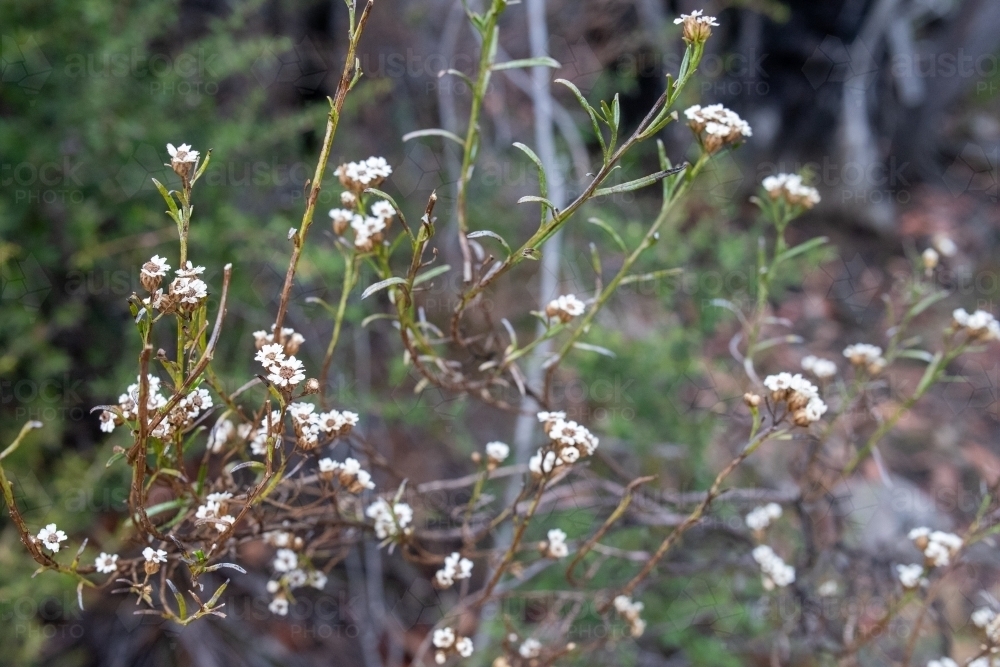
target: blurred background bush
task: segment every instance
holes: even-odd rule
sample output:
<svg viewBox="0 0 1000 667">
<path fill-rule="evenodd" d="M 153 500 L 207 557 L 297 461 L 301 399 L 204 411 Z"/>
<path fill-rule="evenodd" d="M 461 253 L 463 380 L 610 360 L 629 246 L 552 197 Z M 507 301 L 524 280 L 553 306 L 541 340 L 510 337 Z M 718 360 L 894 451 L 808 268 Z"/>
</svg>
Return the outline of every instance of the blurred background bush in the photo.
<svg viewBox="0 0 1000 667">
<path fill-rule="evenodd" d="M 892 285 L 894 262 L 933 234 L 946 233 L 961 247 L 951 284 L 965 305 L 990 308 L 997 295 L 1000 4 L 989 0 L 722 0 L 708 3 L 659 0 L 549 0 L 550 54 L 564 66 L 554 75 L 572 80 L 592 99 L 620 92 L 627 126 L 637 124 L 679 64 L 681 45 L 672 17 L 698 7 L 721 18 L 687 102 L 723 102 L 751 122 L 755 136 L 743 149 L 716 162 L 659 245 L 649 266 L 686 266 L 685 276 L 623 290 L 592 340 L 619 355 L 575 357 L 555 393 L 573 417 L 599 431 L 622 469 L 658 472 L 663 489 L 702 488 L 718 465 L 705 448 L 742 392 L 722 362 L 733 327 L 711 299 L 749 300 L 756 222 L 745 201 L 766 174 L 806 169 L 825 199 L 794 234 L 832 236 L 838 251 L 807 258 L 784 295 L 782 314 L 803 323 L 817 353 L 864 334 L 880 316 L 878 293 Z M 219 365 L 232 387 L 244 382 L 254 331 L 267 326 L 273 315 L 287 259 L 286 231 L 298 224 L 324 118 L 341 67 L 347 14 L 342 0 L 149 0 L 142 2 L 0 0 L 0 442 L 7 443 L 28 418 L 46 424 L 10 465 L 28 519 L 86 535 L 116 530 L 127 493 L 127 478 L 104 465 L 121 434 L 103 438 L 90 407 L 113 401 L 134 374 L 138 345 L 129 332 L 126 297 L 136 290 L 140 265 L 176 237 L 149 178 L 171 181 L 164 144 L 185 142 L 214 154 L 198 193 L 192 243 L 198 262 L 216 270 L 228 261 L 236 265 L 228 332 L 240 342 Z M 459 78 L 436 76 L 441 69 L 471 70 L 477 49 L 460 4 L 452 0 L 378 0 L 360 49 L 364 78 L 348 101 L 331 164 L 383 154 L 395 168 L 385 190 L 417 211 L 436 187 L 444 226 L 459 156 L 437 142 L 400 142 L 401 134 L 425 127 L 459 128 L 469 92 Z M 71 584 L 56 577 L 29 578 L 32 569 L 4 512 L 0 527 L 0 664 L 88 665 L 365 664 L 350 633 L 295 633 L 262 615 L 255 624 L 209 624 L 177 634 L 136 625 L 110 602 L 80 614 Z M 416 396 L 393 334 L 359 326 L 367 311 L 355 299 L 335 364 L 336 402 L 365 414 L 384 454 L 408 462 L 417 482 L 467 471 L 467 454 L 490 439 L 510 440 L 510 419 L 465 398 L 429 392 Z M 627 657 L 636 664 L 739 665 L 758 620 L 738 594 L 740 583 L 708 576 L 712 564 L 680 563 L 678 578 L 646 607 L 654 633 Z M 534 176 L 524 160 L 512 159 L 512 141 L 533 141 L 527 74 L 513 70 L 495 78 L 486 100 L 482 162 L 473 181 L 472 217 L 510 238 L 525 238 L 536 214 L 512 206 L 519 196 L 533 194 Z M 961 489 L 966 472 L 997 462 L 997 365 L 986 359 L 970 380 L 935 396 L 941 429 L 932 438 L 941 452 L 899 465 L 916 484 Z M 305 334 L 307 367 L 321 363 L 330 321 L 307 297 L 336 295 L 343 266 L 318 229 L 301 266 L 290 323 Z M 560 149 L 571 190 L 584 180 L 595 155 L 575 104 L 560 92 L 556 112 Z M 585 291 L 592 281 L 588 245 L 602 233 L 578 224 L 568 234 L 560 280 L 566 291 Z M 645 190 L 594 206 L 630 241 L 641 237 L 639 221 L 659 205 Z M 528 55 L 524 11 L 515 5 L 501 21 L 501 46 L 512 58 Z M 537 275 L 491 295 L 497 312 L 507 314 L 537 293 Z M 690 147 L 686 128 L 674 125 L 663 136 L 676 162 Z M 383 613 L 344 602 L 346 617 L 379 623 Z M 653 171 L 657 157 L 648 149 L 622 171 Z M 450 308 L 445 292 L 428 302 L 428 317 L 442 317 Z M 438 443 L 433 457 L 413 457 L 411 442 Z M 956 427 L 948 422 L 971 406 L 977 416 Z M 332 187 L 321 196 L 320 210 L 337 205 Z M 972 455 L 957 446 L 972 436 L 978 449 Z M 761 485 L 778 473 L 761 469 Z"/>
</svg>

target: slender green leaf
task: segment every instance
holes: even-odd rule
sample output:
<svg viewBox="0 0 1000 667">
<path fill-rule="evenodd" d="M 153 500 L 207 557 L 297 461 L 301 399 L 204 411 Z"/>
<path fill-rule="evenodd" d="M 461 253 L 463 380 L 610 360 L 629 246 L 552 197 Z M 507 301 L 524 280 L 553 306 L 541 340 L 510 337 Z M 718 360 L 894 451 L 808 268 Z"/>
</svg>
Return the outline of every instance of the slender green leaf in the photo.
<svg viewBox="0 0 1000 667">
<path fill-rule="evenodd" d="M 541 195 L 543 197 L 547 197 L 547 179 L 544 167 L 539 157 L 535 154 L 533 150 L 524 144 L 516 141 L 513 145 L 522 151 L 534 162 L 538 169 L 539 175 L 539 183 Z"/>
<path fill-rule="evenodd" d="M 404 285 L 408 282 L 403 278 L 396 276 L 376 283 L 368 287 L 362 294 L 362 300 L 381 290 L 394 285 Z"/>
<path fill-rule="evenodd" d="M 417 285 L 430 280 L 450 270 L 451 269 L 450 265 L 441 265 L 433 268 L 416 277 L 413 282 L 413 285 Z"/>
<path fill-rule="evenodd" d="M 591 344 L 580 342 L 572 343 L 574 348 L 597 353 L 608 357 L 615 358 L 616 356 L 614 352 L 606 348 Z"/>
<path fill-rule="evenodd" d="M 668 170 L 663 170 L 650 175 L 611 187 L 597 189 L 594 193 L 595 197 L 603 196 L 636 190 L 658 182 L 666 177 L 679 172 L 686 168 L 687 164 Z"/>
<path fill-rule="evenodd" d="M 457 135 L 444 129 L 432 128 L 411 132 L 404 135 L 403 134 L 402 141 L 405 142 L 415 138 L 431 136 L 440 136 L 451 140 L 464 147 L 465 141 Z"/>
<path fill-rule="evenodd" d="M 512 250 L 506 241 L 498 234 L 489 230 L 479 230 L 468 234 L 466 238 L 473 239 L 483 237 L 489 237 L 498 241 L 505 249 L 508 256 L 511 254 Z"/>
<path fill-rule="evenodd" d="M 627 253 L 629 252 L 627 247 L 620 235 L 606 222 L 596 217 L 592 217 L 587 220 L 590 223 L 598 226 L 607 232 L 612 238 L 623 253 Z"/>
<path fill-rule="evenodd" d="M 542 56 L 523 59 L 518 59 L 501 63 L 494 63 L 491 68 L 494 71 L 498 71 L 521 68 L 536 67 L 548 67 L 556 69 L 562 67 L 559 62 L 550 57 Z"/>
</svg>

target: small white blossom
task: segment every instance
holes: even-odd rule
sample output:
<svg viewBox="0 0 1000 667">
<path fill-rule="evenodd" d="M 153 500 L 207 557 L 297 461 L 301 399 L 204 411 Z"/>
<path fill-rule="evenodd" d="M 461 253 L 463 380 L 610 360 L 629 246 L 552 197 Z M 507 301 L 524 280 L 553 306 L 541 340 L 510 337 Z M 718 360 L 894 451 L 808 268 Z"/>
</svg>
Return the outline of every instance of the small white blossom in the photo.
<svg viewBox="0 0 1000 667">
<path fill-rule="evenodd" d="M 146 547 L 142 553 L 146 562 L 155 564 L 166 563 L 167 561 L 167 552 L 161 549 L 154 549 L 150 547 Z"/>
<path fill-rule="evenodd" d="M 288 601 L 283 597 L 276 597 L 269 603 L 268 608 L 271 613 L 281 616 L 287 615 L 289 607 Z"/>
<path fill-rule="evenodd" d="M 536 658 L 540 656 L 542 645 L 537 639 L 529 638 L 523 642 L 518 651 L 520 656 L 526 659 Z"/>
<path fill-rule="evenodd" d="M 172 161 L 178 163 L 196 163 L 200 155 L 198 151 L 194 151 L 189 144 L 182 144 L 176 148 L 172 143 L 167 143 L 167 149 Z"/>
<path fill-rule="evenodd" d="M 301 382 L 305 379 L 305 375 L 302 362 L 293 356 L 279 362 L 272 367 L 267 379 L 279 387 L 293 387 Z"/>
<path fill-rule="evenodd" d="M 822 379 L 834 376 L 837 372 L 837 365 L 832 361 L 818 357 L 814 355 L 808 355 L 802 359 L 801 365 L 803 370 L 813 373 L 817 377 Z"/>
<path fill-rule="evenodd" d="M 278 572 L 289 572 L 298 567 L 298 558 L 295 552 L 287 548 L 280 548 L 276 553 L 275 558 L 272 564 L 274 570 Z"/>
<path fill-rule="evenodd" d="M 745 518 L 746 525 L 752 530 L 759 531 L 768 527 L 771 523 L 782 515 L 782 507 L 774 502 L 754 508 Z"/>
<path fill-rule="evenodd" d="M 557 318 L 563 322 L 567 322 L 583 314 L 587 308 L 584 303 L 573 294 L 559 296 L 548 303 L 545 310 L 546 315 L 551 318 Z"/>
<path fill-rule="evenodd" d="M 445 649 L 450 648 L 455 642 L 455 633 L 453 629 L 449 627 L 446 627 L 435 630 L 432 640 L 435 647 Z"/>
<path fill-rule="evenodd" d="M 783 173 L 764 178 L 762 182 L 763 187 L 771 199 L 781 199 L 793 206 L 800 206 L 806 209 L 810 209 L 820 202 L 820 195 L 816 188 L 806 185 L 800 175 Z"/>
<path fill-rule="evenodd" d="M 44 548 L 51 552 L 55 553 L 59 551 L 61 547 L 60 543 L 67 540 L 66 533 L 58 529 L 55 523 L 50 523 L 39 531 L 35 539 L 41 543 Z"/>
<path fill-rule="evenodd" d="M 145 263 L 141 269 L 141 275 L 153 278 L 163 278 L 171 268 L 166 259 L 155 254 L 149 261 Z"/>
<path fill-rule="evenodd" d="M 918 586 L 923 579 L 923 575 L 924 569 L 922 565 L 916 564 L 898 564 L 896 566 L 897 576 L 904 588 L 914 588 Z"/>
<path fill-rule="evenodd" d="M 109 554 L 102 551 L 95 560 L 95 568 L 98 573 L 105 574 L 109 574 L 115 572 L 117 569 L 117 561 L 119 557 L 117 554 Z"/>
<path fill-rule="evenodd" d="M 485 448 L 488 459 L 495 464 L 500 464 L 509 457 L 510 449 L 508 445 L 502 442 L 496 441 L 488 443 Z"/>
</svg>

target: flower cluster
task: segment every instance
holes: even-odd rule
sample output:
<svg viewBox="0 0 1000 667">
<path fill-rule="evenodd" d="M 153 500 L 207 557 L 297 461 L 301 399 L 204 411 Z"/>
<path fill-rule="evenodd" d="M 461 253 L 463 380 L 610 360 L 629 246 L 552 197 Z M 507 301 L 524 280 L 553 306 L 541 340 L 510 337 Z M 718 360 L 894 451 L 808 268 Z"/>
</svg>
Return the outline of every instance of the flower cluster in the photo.
<svg viewBox="0 0 1000 667">
<path fill-rule="evenodd" d="M 752 131 L 748 123 L 741 119 L 739 115 L 720 104 L 715 104 L 704 107 L 697 105 L 692 106 L 685 110 L 685 115 L 688 120 L 688 124 L 697 137 L 707 153 L 711 154 L 716 152 L 725 146 L 739 143 L 752 135 Z"/>
<path fill-rule="evenodd" d="M 910 531 L 908 537 L 923 554 L 925 558 L 925 566 L 930 567 L 944 567 L 949 565 L 962 548 L 964 543 L 961 537 L 952 533 L 940 531 L 933 531 L 925 527 L 918 527 Z"/>
<path fill-rule="evenodd" d="M 969 340 L 979 340 L 983 341 L 1000 339 L 1000 325 L 992 314 L 982 310 L 977 310 L 971 314 L 960 308 L 953 311 L 952 317 L 956 328 L 965 332 Z"/>
<path fill-rule="evenodd" d="M 305 379 L 304 364 L 293 355 L 285 357 L 284 346 L 279 343 L 264 344 L 255 357 L 268 373 L 267 379 L 280 389 L 290 390 Z"/>
<path fill-rule="evenodd" d="M 287 614 L 289 606 L 287 593 L 291 591 L 308 586 L 322 591 L 327 584 L 328 578 L 326 574 L 320 570 L 303 567 L 298 555 L 294 550 L 284 547 L 278 549 L 272 562 L 272 567 L 279 576 L 267 582 L 266 590 L 274 596 L 268 607 L 272 613 L 283 616 Z M 292 543 L 287 532 L 280 541 L 284 544 Z"/>
<path fill-rule="evenodd" d="M 510 453 L 510 447 L 505 443 L 497 441 L 489 442 L 485 447 L 485 451 L 487 456 L 487 465 L 490 470 L 494 469 L 508 458 Z"/>
<path fill-rule="evenodd" d="M 302 345 L 305 341 L 304 337 L 293 329 L 288 327 L 282 327 L 276 343 L 281 345 L 283 353 L 288 356 L 297 354 Z M 270 332 L 262 330 L 255 331 L 253 334 L 255 342 L 255 348 L 259 351 L 266 345 L 275 343 L 274 337 L 275 325 L 271 324 Z"/>
<path fill-rule="evenodd" d="M 380 540 L 384 540 L 412 533 L 412 528 L 408 526 L 412 522 L 413 514 L 412 508 L 407 503 L 397 502 L 391 505 L 385 499 L 379 498 L 366 509 L 366 516 L 374 520 L 374 528 L 376 535 Z"/>
<path fill-rule="evenodd" d="M 844 349 L 843 354 L 850 362 L 854 366 L 860 368 L 865 368 L 870 375 L 876 375 L 884 369 L 888 362 L 882 356 L 882 349 L 878 346 L 862 343 L 858 343 L 849 346 Z"/>
<path fill-rule="evenodd" d="M 437 649 L 435 653 L 435 662 L 438 664 L 445 664 L 449 653 L 455 653 L 464 658 L 470 657 L 474 649 L 471 639 L 467 637 L 458 636 L 452 627 L 446 627 L 435 630 L 432 641 L 433 645 Z"/>
<path fill-rule="evenodd" d="M 711 35 L 711 28 L 720 26 L 715 17 L 704 15 L 702 10 L 694 10 L 688 15 L 683 14 L 674 20 L 674 25 L 682 25 L 682 37 L 685 42 L 692 43 L 705 43 Z"/>
<path fill-rule="evenodd" d="M 334 231 L 338 235 L 343 235 L 349 225 L 355 233 L 355 247 L 362 252 L 368 252 L 384 240 L 384 234 L 390 225 L 396 212 L 392 204 L 386 200 L 380 200 L 371 205 L 371 216 L 363 216 L 347 209 L 335 208 L 329 211 Z"/>
<path fill-rule="evenodd" d="M 374 156 L 362 161 L 346 163 L 337 167 L 334 172 L 344 187 L 356 195 L 371 187 L 377 187 L 392 173 L 392 169 L 384 158 Z"/>
<path fill-rule="evenodd" d="M 175 271 L 175 277 L 168 287 L 166 295 L 158 285 L 169 267 L 162 258 L 155 256 L 144 265 L 140 273 L 140 281 L 150 292 L 150 297 L 144 300 L 145 303 L 165 313 L 182 312 L 192 312 L 207 298 L 207 284 L 199 277 L 206 269 L 202 266 L 194 266 L 189 260 L 183 268 Z M 163 275 L 152 275 L 160 272 Z"/>
<path fill-rule="evenodd" d="M 597 448 L 599 440 L 588 429 L 574 421 L 568 421 L 564 412 L 540 412 L 537 416 L 551 442 L 551 448 L 541 448 L 529 461 L 529 470 L 536 476 L 548 475 L 559 466 L 573 463 L 581 458 L 592 455 Z"/>
<path fill-rule="evenodd" d="M 518 650 L 519 655 L 523 658 L 528 659 L 532 659 L 537 658 L 541 655 L 542 645 L 537 639 L 531 638 L 527 638 L 521 645 Z M 513 636 L 516 640 L 516 635 Z"/>
<path fill-rule="evenodd" d="M 833 361 L 818 357 L 814 355 L 808 355 L 802 359 L 801 364 L 802 369 L 813 374 L 818 378 L 823 379 L 836 375 L 837 371 L 837 366 Z"/>
<path fill-rule="evenodd" d="M 205 521 L 213 525 L 218 532 L 223 532 L 235 523 L 235 518 L 228 513 L 228 501 L 232 498 L 232 494 L 228 492 L 220 492 L 218 493 L 212 493 L 207 496 L 205 503 L 199 506 L 196 512 L 195 518 L 200 521 Z"/>
<path fill-rule="evenodd" d="M 444 567 L 436 572 L 434 578 L 434 585 L 439 588 L 444 589 L 451 587 L 456 580 L 467 579 L 471 576 L 473 565 L 472 561 L 463 557 L 457 552 L 454 552 L 445 558 L 444 563 Z"/>
<path fill-rule="evenodd" d="M 757 507 L 747 514 L 745 518 L 746 525 L 752 530 L 756 532 L 762 531 L 768 527 L 773 521 L 781 517 L 782 513 L 782 507 L 776 503 L 772 502 L 766 505 Z"/>
<path fill-rule="evenodd" d="M 820 202 L 820 195 L 816 188 L 806 185 L 800 175 L 794 174 L 781 173 L 773 176 L 769 176 L 763 179 L 762 184 L 764 189 L 772 200 L 782 200 L 788 205 L 805 209 L 810 209 Z"/>
<path fill-rule="evenodd" d="M 557 318 L 562 322 L 568 322 L 574 318 L 584 314 L 586 307 L 584 303 L 573 294 L 559 296 L 548 303 L 545 310 L 546 315 L 551 318 Z"/>
<path fill-rule="evenodd" d="M 904 588 L 914 588 L 920 585 L 926 584 L 928 580 L 924 576 L 925 569 L 923 565 L 917 564 L 897 564 L 896 567 L 897 576 Z"/>
<path fill-rule="evenodd" d="M 566 557 L 569 552 L 568 546 L 566 543 L 566 533 L 560 529 L 557 528 L 548 530 L 547 537 L 548 539 L 539 543 L 538 547 L 543 556 L 553 559 L 560 559 Z"/>
<path fill-rule="evenodd" d="M 931 660 L 927 663 L 927 667 L 959 667 L 957 663 L 949 657 L 943 657 L 938 660 Z M 981 667 L 977 665 L 976 667 Z"/>
<path fill-rule="evenodd" d="M 341 486 L 351 493 L 357 494 L 366 489 L 370 490 L 376 488 L 369 472 L 362 469 L 360 462 L 349 456 L 343 463 L 337 462 L 329 458 L 320 459 L 318 463 L 320 474 L 324 479 L 332 479 L 336 476 Z"/>
<path fill-rule="evenodd" d="M 766 590 L 772 590 L 776 587 L 786 587 L 795 581 L 795 568 L 786 564 L 781 557 L 776 554 L 770 546 L 761 544 L 753 549 L 752 556 L 761 568 L 763 585 Z"/>
<path fill-rule="evenodd" d="M 630 625 L 630 632 L 632 637 L 639 638 L 644 632 L 647 623 L 639 616 L 645 606 L 642 602 L 632 601 L 632 599 L 623 595 L 619 595 L 614 598 L 613 603 L 616 610 Z"/>
<path fill-rule="evenodd" d="M 154 438 L 167 439 L 174 433 L 181 433 L 190 428 L 199 416 L 213 407 L 213 399 L 206 388 L 195 388 L 181 399 L 150 433 Z M 100 417 L 102 431 L 110 433 L 117 426 L 139 418 L 138 404 L 140 389 L 140 377 L 137 382 L 127 387 L 126 392 L 118 396 L 120 415 L 110 411 L 103 411 Z M 147 419 L 151 418 L 156 411 L 166 406 L 168 402 L 167 398 L 160 392 L 161 382 L 157 376 L 147 375 Z"/>
<path fill-rule="evenodd" d="M 995 646 L 1000 645 L 1000 616 L 993 610 L 987 607 L 983 607 L 975 610 L 971 616 L 972 623 L 977 627 L 984 630 L 987 637 L 990 643 Z"/>
<path fill-rule="evenodd" d="M 817 388 L 799 374 L 781 373 L 765 377 L 764 384 L 771 392 L 772 399 L 776 402 L 785 402 L 792 415 L 793 422 L 799 426 L 806 426 L 820 419 L 827 410 L 825 402 L 819 397 Z"/>
</svg>

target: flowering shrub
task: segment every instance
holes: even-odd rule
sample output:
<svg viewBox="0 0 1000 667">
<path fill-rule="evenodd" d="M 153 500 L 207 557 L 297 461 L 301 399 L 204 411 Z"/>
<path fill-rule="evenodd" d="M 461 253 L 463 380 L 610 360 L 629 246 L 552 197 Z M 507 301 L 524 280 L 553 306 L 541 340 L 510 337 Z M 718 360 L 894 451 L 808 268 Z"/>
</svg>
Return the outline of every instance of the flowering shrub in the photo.
<svg viewBox="0 0 1000 667">
<path fill-rule="evenodd" d="M 495 231 L 471 229 L 465 198 L 478 145 L 478 115 L 491 72 L 504 68 L 552 66 L 548 58 L 496 63 L 496 26 L 507 2 L 494 0 L 486 11 L 469 15 L 484 44 L 466 138 L 431 128 L 414 134 L 456 141 L 464 148 L 456 211 L 462 267 L 438 264 L 437 197 L 402 204 L 380 189 L 393 170 L 383 157 L 371 157 L 332 168 L 343 190 L 329 215 L 334 247 L 346 266 L 339 305 L 329 306 L 330 336 L 322 366 L 312 369 L 298 356 L 306 338 L 285 322 L 303 248 L 324 242 L 309 236 L 346 97 L 361 76 L 354 54 L 373 5 L 352 13 L 346 65 L 329 112 L 324 140 L 300 227 L 289 230 L 290 257 L 276 314 L 246 341 L 226 336 L 227 295 L 240 267 L 225 265 L 220 283 L 210 285 L 188 242 L 197 183 L 210 168 L 211 152 L 166 144 L 180 189 L 154 182 L 178 231 L 177 257 L 152 256 L 137 276 L 144 292 L 128 299 L 141 347 L 135 379 L 113 404 L 95 408 L 105 433 L 126 432 L 131 445 L 118 448 L 109 464 L 130 470 L 129 533 L 103 539 L 97 552 L 53 525 L 30 527 L 14 502 L 13 485 L 0 468 L 4 496 L 25 548 L 40 567 L 75 579 L 80 590 L 114 586 L 144 613 L 184 625 L 225 613 L 226 577 L 247 574 L 240 557 L 251 544 L 268 551 L 267 610 L 282 617 L 307 589 L 323 590 L 350 550 L 372 535 L 391 557 L 404 559 L 451 603 L 413 652 L 413 664 L 458 662 L 486 649 L 474 635 L 488 605 L 524 593 L 533 575 L 565 566 L 562 600 L 575 602 L 541 623 L 504 617 L 503 640 L 488 644 L 493 665 L 544 665 L 606 647 L 610 634 L 577 643 L 567 636 L 567 627 L 584 612 L 636 639 L 647 631 L 644 596 L 668 576 L 665 558 L 681 549 L 680 540 L 728 501 L 725 487 L 741 465 L 767 442 L 810 449 L 791 482 L 798 514 L 823 503 L 830 490 L 875 455 L 884 438 L 962 354 L 1000 339 L 1000 324 L 986 311 L 953 310 L 951 323 L 933 347 L 910 334 L 914 319 L 946 296 L 929 279 L 951 249 L 943 238 L 914 261 L 912 288 L 892 310 L 884 333 L 843 349 L 849 367 L 809 354 L 800 365 L 817 383 L 781 367 L 759 379 L 770 349 L 792 342 L 772 312 L 772 289 L 788 265 L 825 244 L 823 237 L 789 246 L 787 231 L 799 216 L 820 204 L 820 193 L 799 173 L 765 177 L 755 202 L 764 227 L 756 272 L 756 303 L 748 307 L 717 299 L 739 322 L 728 350 L 741 368 L 742 403 L 731 421 L 741 440 L 706 490 L 687 500 L 639 496 L 654 477 L 635 477 L 621 484 L 599 473 L 600 436 L 557 408 L 551 386 L 561 364 L 573 351 L 609 352 L 585 341 L 599 313 L 623 285 L 660 279 L 674 270 L 634 271 L 710 159 L 752 137 L 750 124 L 722 105 L 690 105 L 682 112 L 693 139 L 693 160 L 675 164 L 658 145 L 659 170 L 619 185 L 606 184 L 624 156 L 682 117 L 676 107 L 718 21 L 697 11 L 677 19 L 686 47 L 679 73 L 631 135 L 621 135 L 619 98 L 593 106 L 574 85 L 564 82 L 584 109 L 601 149 L 601 166 L 577 198 L 561 208 L 549 200 L 544 164 L 528 146 L 516 145 L 538 169 L 539 194 L 521 199 L 542 209 L 538 229 L 516 249 Z M 358 286 L 365 265 L 379 278 L 360 294 L 371 299 L 372 323 L 389 319 L 399 334 L 403 362 L 420 375 L 419 391 L 432 386 L 514 412 L 506 389 L 535 404 L 539 447 L 520 461 L 503 441 L 485 442 L 474 457 L 475 475 L 425 485 L 471 490 L 467 502 L 444 508 L 460 527 L 444 541 L 429 529 L 420 486 L 378 484 L 377 472 L 390 468 L 360 431 L 366 417 L 358 406 L 334 404 L 328 395 L 329 375 L 350 295 Z M 524 342 L 507 320 L 496 328 L 483 302 L 489 288 L 539 256 L 544 243 L 570 224 L 590 200 L 655 185 L 662 187 L 662 206 L 632 249 L 612 226 L 602 223 L 611 251 L 623 255 L 612 278 L 604 279 L 595 245 L 597 281 L 591 294 L 561 294 L 533 313 L 540 333 Z M 989 537 L 996 500 L 991 488 L 975 521 L 957 534 L 917 526 L 908 534 L 924 561 L 883 568 L 898 581 L 889 610 L 862 631 L 840 618 L 842 632 L 814 649 L 842 659 L 860 654 L 909 606 L 921 610 L 901 649 L 908 665 L 927 610 L 970 546 Z M 737 567 L 758 577 L 765 607 L 793 595 L 803 601 L 838 595 L 838 582 L 820 576 L 819 563 L 779 535 L 787 516 L 781 504 L 769 501 L 748 512 Z M 573 536 L 544 518 L 579 483 L 599 488 L 614 500 L 582 535 Z M 864 422 L 871 388 L 903 362 L 924 364 L 920 382 L 903 400 L 880 409 L 874 429 Z M 453 310 L 441 327 L 425 318 L 420 294 L 435 278 L 453 271 L 462 275 Z M 245 384 L 232 391 L 221 383 L 212 366 L 222 344 L 237 350 L 246 358 Z M 1000 622 L 994 609 L 979 608 L 970 620 L 983 634 L 982 661 L 1000 647 Z M 630 524 L 671 528 L 662 538 L 626 547 Z M 551 346 L 536 387 L 522 367 L 542 345 Z M 506 477 L 520 481 L 510 499 L 499 492 Z M 0 460 L 20 446 L 34 422 L 2 453 Z M 496 257 L 484 249 L 485 238 L 503 249 Z M 784 627 L 785 637 L 809 631 Z"/>
</svg>

